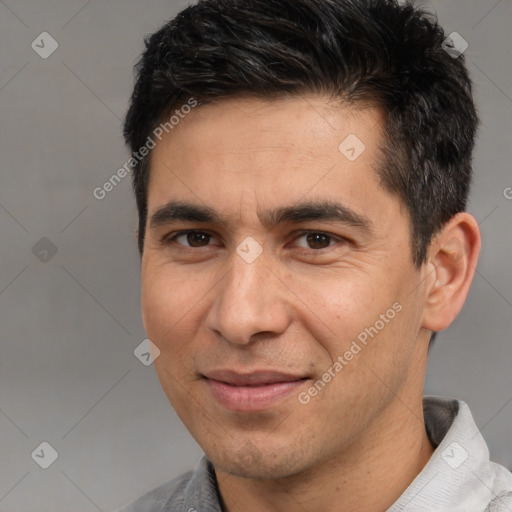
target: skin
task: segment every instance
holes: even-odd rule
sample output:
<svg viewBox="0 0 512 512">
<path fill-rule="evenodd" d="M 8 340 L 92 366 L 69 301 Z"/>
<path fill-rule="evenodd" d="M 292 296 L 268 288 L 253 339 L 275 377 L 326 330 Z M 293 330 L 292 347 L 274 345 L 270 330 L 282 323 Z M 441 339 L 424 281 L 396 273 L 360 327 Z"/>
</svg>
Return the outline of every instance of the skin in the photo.
<svg viewBox="0 0 512 512">
<path fill-rule="evenodd" d="M 430 243 L 427 262 L 418 269 L 412 262 L 409 218 L 398 198 L 382 189 L 376 173 L 384 116 L 375 108 L 356 108 L 328 102 L 324 97 L 312 95 L 267 101 L 253 98 L 232 98 L 197 107 L 153 149 L 148 197 L 148 218 L 142 264 L 142 314 L 147 335 L 162 352 L 154 363 L 160 383 L 176 412 L 215 467 L 223 509 L 228 512 L 284 511 L 382 511 L 393 504 L 429 460 L 433 450 L 424 428 L 422 396 L 430 332 L 446 328 L 460 311 L 471 283 L 480 246 L 480 235 L 475 219 L 467 213 L 457 214 Z M 266 368 L 307 376 L 296 391 L 263 410 L 246 412 L 229 410 L 216 400 L 202 375 L 222 367 L 240 372 Z M 341 222 L 319 220 L 270 226 L 263 223 L 257 213 L 314 199 L 337 201 L 370 221 L 371 230 Z M 298 400 L 298 392 L 306 392 L 349 349 L 353 340 L 398 302 L 403 308 L 305 405 Z M 225 220 L 220 223 L 182 221 L 151 226 L 150 217 L 171 199 L 214 208 Z M 355 134 L 367 147 L 355 161 L 349 161 L 337 148 L 349 134 Z M 253 237 L 263 249 L 260 257 L 248 264 L 236 251 L 246 237 Z M 198 238 L 173 235 L 182 230 L 196 230 L 206 234 Z M 310 243 L 309 232 L 329 235 Z"/>
</svg>

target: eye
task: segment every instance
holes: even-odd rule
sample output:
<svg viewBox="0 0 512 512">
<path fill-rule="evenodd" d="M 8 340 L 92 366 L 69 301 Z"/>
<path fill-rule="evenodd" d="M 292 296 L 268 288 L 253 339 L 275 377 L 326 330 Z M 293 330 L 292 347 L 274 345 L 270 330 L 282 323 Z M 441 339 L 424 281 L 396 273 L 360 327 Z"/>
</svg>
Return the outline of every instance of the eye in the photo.
<svg viewBox="0 0 512 512">
<path fill-rule="evenodd" d="M 314 232 L 305 232 L 299 235 L 295 240 L 304 240 L 305 242 L 296 244 L 297 246 L 305 249 L 321 250 L 335 245 L 336 241 L 343 241 L 343 239 L 323 232 Z"/>
<path fill-rule="evenodd" d="M 182 246 L 192 248 L 204 247 L 209 245 L 209 241 L 214 236 L 205 232 L 191 230 L 189 231 L 181 231 L 175 234 L 168 236 L 164 237 L 162 241 L 165 245 L 167 245 L 175 242 Z"/>
<path fill-rule="evenodd" d="M 215 239 L 214 235 L 206 232 L 192 230 L 176 232 L 162 238 L 162 244 L 167 245 L 176 244 L 183 247 L 192 249 L 196 248 L 207 247 L 214 244 L 210 243 L 212 238 Z M 295 239 L 293 245 L 301 249 L 320 251 L 336 245 L 337 242 L 343 242 L 347 240 L 327 233 L 321 232 L 308 231 L 299 234 Z"/>
</svg>

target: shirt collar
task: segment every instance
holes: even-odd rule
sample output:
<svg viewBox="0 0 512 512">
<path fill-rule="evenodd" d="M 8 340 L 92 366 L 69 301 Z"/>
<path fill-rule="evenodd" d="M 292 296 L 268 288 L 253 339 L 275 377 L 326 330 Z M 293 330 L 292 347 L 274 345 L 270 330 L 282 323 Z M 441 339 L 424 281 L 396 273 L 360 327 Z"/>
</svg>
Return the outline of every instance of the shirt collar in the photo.
<svg viewBox="0 0 512 512">
<path fill-rule="evenodd" d="M 188 512 L 207 510 L 210 512 L 222 512 L 220 504 L 220 496 L 215 473 L 211 462 L 203 455 L 195 471 L 184 492 L 184 505 L 183 509 Z"/>
<path fill-rule="evenodd" d="M 494 496 L 493 489 L 495 473 L 489 459 L 488 448 L 473 419 L 466 402 L 439 397 L 427 396 L 423 398 L 423 404 L 426 429 L 432 443 L 437 447 L 428 463 L 395 503 L 387 512 L 398 512 L 411 509 L 417 512 L 429 512 L 433 510 L 449 510 L 453 512 L 466 512 L 470 510 L 484 510 Z"/>
</svg>

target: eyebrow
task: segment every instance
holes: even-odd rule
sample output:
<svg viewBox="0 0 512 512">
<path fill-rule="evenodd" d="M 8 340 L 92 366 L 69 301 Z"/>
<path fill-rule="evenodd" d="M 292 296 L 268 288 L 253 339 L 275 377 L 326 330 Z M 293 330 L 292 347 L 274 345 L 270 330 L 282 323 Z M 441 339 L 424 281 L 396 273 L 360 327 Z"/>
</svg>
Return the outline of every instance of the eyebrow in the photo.
<svg viewBox="0 0 512 512">
<path fill-rule="evenodd" d="M 311 201 L 280 207 L 258 214 L 259 219 L 264 226 L 272 227 L 285 223 L 296 224 L 309 221 L 332 221 L 358 228 L 369 233 L 373 231 L 374 226 L 370 219 L 337 202 L 320 200 L 322 201 Z M 156 210 L 152 215 L 150 221 L 150 228 L 155 228 L 176 222 L 190 222 L 220 224 L 229 225 L 228 221 L 214 209 L 208 206 L 190 203 L 182 201 L 171 200 Z"/>
</svg>

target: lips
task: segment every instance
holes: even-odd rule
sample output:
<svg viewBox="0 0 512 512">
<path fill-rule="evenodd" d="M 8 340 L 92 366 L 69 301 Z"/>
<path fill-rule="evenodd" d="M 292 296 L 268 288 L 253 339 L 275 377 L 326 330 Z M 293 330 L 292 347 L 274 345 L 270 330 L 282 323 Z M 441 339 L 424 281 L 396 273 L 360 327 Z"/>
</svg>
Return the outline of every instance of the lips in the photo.
<svg viewBox="0 0 512 512">
<path fill-rule="evenodd" d="M 205 373 L 204 378 L 210 392 L 218 403 L 229 410 L 251 412 L 263 411 L 270 408 L 289 395 L 299 390 L 308 378 L 297 374 L 290 374 L 272 370 L 260 370 L 247 373 L 240 373 L 229 370 L 216 370 Z"/>
<path fill-rule="evenodd" d="M 304 377 L 300 375 L 296 375 L 270 370 L 261 370 L 245 373 L 239 373 L 229 370 L 217 370 L 209 372 L 205 375 L 206 378 L 215 380 L 235 386 L 259 386 L 283 382 L 290 382 L 303 379 Z"/>
</svg>

